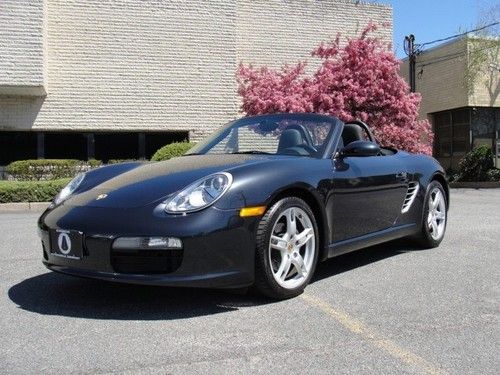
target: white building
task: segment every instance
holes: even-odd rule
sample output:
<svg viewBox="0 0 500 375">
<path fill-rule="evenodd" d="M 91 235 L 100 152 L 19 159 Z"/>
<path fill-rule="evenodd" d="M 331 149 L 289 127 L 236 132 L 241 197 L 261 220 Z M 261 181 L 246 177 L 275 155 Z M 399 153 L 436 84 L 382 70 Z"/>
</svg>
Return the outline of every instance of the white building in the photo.
<svg viewBox="0 0 500 375">
<path fill-rule="evenodd" d="M 225 122 L 238 116 L 239 100 L 236 93 L 235 71 L 240 61 L 277 66 L 307 58 L 309 53 L 319 42 L 333 38 L 339 32 L 348 37 L 356 36 L 370 20 L 378 24 L 392 22 L 392 10 L 390 6 L 343 0 L 280 0 L 258 1 L 247 0 L 185 1 L 150 0 L 0 0 L 0 166 L 14 160 L 40 157 L 57 158 L 101 159 L 149 157 L 160 146 L 175 140 L 189 139 L 195 142 Z M 380 36 L 389 42 L 392 38 L 392 28 L 380 30 Z"/>
</svg>

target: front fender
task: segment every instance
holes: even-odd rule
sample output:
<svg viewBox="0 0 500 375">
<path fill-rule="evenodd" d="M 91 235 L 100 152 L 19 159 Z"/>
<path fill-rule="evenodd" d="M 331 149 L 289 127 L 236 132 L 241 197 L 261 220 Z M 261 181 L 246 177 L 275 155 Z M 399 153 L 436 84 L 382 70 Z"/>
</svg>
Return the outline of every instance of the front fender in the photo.
<svg viewBox="0 0 500 375">
<path fill-rule="evenodd" d="M 233 174 L 233 183 L 227 194 L 216 203 L 216 207 L 222 209 L 238 209 L 244 207 L 267 205 L 278 195 L 286 190 L 295 189 L 302 189 L 307 191 L 316 196 L 319 201 L 321 200 L 320 186 L 322 186 L 322 182 L 327 176 L 332 175 L 332 168 L 331 161 L 327 159 L 296 158 L 289 160 L 281 160 L 271 163 L 247 166 L 227 171 Z"/>
</svg>

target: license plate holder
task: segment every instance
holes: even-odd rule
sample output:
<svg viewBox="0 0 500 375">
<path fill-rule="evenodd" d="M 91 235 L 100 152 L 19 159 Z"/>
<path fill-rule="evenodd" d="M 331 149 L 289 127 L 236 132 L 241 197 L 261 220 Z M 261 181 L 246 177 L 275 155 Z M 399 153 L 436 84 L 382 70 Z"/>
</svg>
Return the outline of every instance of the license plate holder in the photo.
<svg viewBox="0 0 500 375">
<path fill-rule="evenodd" d="M 66 258 L 80 260 L 83 256 L 83 233 L 79 231 L 71 230 L 58 229 L 51 232 L 51 254 L 55 256 Z"/>
</svg>

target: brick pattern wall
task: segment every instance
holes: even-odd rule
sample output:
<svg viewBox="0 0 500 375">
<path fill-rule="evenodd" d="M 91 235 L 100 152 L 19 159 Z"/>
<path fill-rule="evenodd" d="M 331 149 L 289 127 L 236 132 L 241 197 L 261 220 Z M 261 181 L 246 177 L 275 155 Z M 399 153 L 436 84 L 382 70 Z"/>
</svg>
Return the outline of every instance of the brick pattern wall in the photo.
<svg viewBox="0 0 500 375">
<path fill-rule="evenodd" d="M 450 43 L 442 47 L 433 49 L 417 57 L 416 68 L 417 75 L 416 80 L 416 91 L 422 95 L 422 100 L 419 113 L 421 118 L 426 118 L 429 113 L 466 106 L 468 105 L 468 98 L 464 76 L 466 64 L 465 47 L 465 43 Z M 408 82 L 408 62 L 406 59 L 401 66 L 401 74 Z"/>
<path fill-rule="evenodd" d="M 199 2 L 139 1 L 64 0 L 60 1 L 48 0 L 48 50 L 50 90 L 35 126 L 50 129 L 65 127 L 70 129 L 157 130 L 199 130 L 210 124 L 223 122 L 236 112 L 235 103 L 229 100 L 234 94 L 235 39 L 234 34 L 235 23 L 234 4 L 230 1 L 218 1 L 209 6 L 199 6 Z"/>
<path fill-rule="evenodd" d="M 479 60 L 484 59 L 484 63 L 479 66 L 471 66 L 470 69 L 478 69 L 478 74 L 474 81 L 474 87 L 469 97 L 469 106 L 494 107 L 500 107 L 500 52 L 499 39 L 495 41 L 489 40 L 469 40 L 467 45 L 469 54 Z"/>
<path fill-rule="evenodd" d="M 328 41 L 335 38 L 338 32 L 343 37 L 351 37 L 359 35 L 370 20 L 380 26 L 384 24 L 392 24 L 392 9 L 383 5 L 341 0 L 290 0 L 286 1 L 266 0 L 246 0 L 238 2 L 237 12 L 238 30 L 237 47 L 238 61 L 278 67 L 287 62 L 291 63 L 310 58 L 310 52 L 322 41 Z M 392 27 L 381 27 L 376 34 L 387 42 L 392 41 Z"/>
<path fill-rule="evenodd" d="M 0 0 L 0 95 L 45 95 L 46 78 L 44 68 L 44 0 Z"/>
<path fill-rule="evenodd" d="M 13 98 L 0 97 L 0 129 L 71 130 L 156 130 L 189 131 L 192 140 L 197 141 L 223 123 L 238 116 L 239 99 L 236 94 L 235 71 L 239 61 L 276 66 L 306 58 L 313 47 L 323 40 L 327 40 L 340 32 L 347 36 L 354 36 L 371 20 L 378 23 L 392 22 L 392 9 L 387 6 L 344 0 L 280 0 L 258 1 L 244 0 L 188 1 L 144 0 L 45 0 L 46 34 L 46 64 L 48 83 L 48 92 L 45 98 Z M 390 27 L 379 34 L 388 41 L 392 40 L 392 31 Z"/>
</svg>

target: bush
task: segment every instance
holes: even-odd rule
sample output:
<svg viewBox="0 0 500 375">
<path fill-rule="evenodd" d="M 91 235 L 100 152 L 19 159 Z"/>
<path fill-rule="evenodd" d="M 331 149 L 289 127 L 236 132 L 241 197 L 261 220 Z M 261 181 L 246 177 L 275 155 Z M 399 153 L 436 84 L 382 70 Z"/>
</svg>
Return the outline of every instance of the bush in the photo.
<svg viewBox="0 0 500 375">
<path fill-rule="evenodd" d="M 487 173 L 486 172 L 488 181 L 500 181 L 500 169 L 496 168 L 492 168 L 494 169 L 490 169 Z"/>
<path fill-rule="evenodd" d="M 460 161 L 457 175 L 455 180 L 458 181 L 470 182 L 481 181 L 488 181 L 495 177 L 495 172 L 488 172 L 494 169 L 492 150 L 486 146 L 480 146 L 466 154 L 464 158 Z"/>
<path fill-rule="evenodd" d="M 130 162 L 136 162 L 139 160 L 135 159 L 109 159 L 107 162 L 108 165 L 111 164 L 127 163 Z"/>
<path fill-rule="evenodd" d="M 12 162 L 7 166 L 6 171 L 14 180 L 41 181 L 42 180 L 52 180 L 72 177 L 78 173 L 87 171 L 92 168 L 102 165 L 102 161 L 94 160 L 84 161 L 69 159 L 36 159 L 32 160 L 23 160 Z"/>
<path fill-rule="evenodd" d="M 162 147 L 158 150 L 156 152 L 151 159 L 151 161 L 161 161 L 171 159 L 171 158 L 183 155 L 190 149 L 195 145 L 193 143 L 185 142 L 175 142 Z"/>
<path fill-rule="evenodd" d="M 0 203 L 21 202 L 44 202 L 51 201 L 68 182 L 71 179 L 57 179 L 59 180 L 47 181 L 0 181 Z"/>
</svg>

